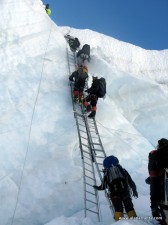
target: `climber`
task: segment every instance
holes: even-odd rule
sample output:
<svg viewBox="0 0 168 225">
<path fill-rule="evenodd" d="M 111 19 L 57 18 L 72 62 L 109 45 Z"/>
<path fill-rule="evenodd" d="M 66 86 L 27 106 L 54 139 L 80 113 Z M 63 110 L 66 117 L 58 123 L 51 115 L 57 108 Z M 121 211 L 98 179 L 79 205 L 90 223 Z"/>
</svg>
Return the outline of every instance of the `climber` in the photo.
<svg viewBox="0 0 168 225">
<path fill-rule="evenodd" d="M 71 81 L 74 81 L 74 87 L 73 92 L 74 98 L 74 102 L 77 102 L 79 99 L 79 103 L 83 103 L 83 97 L 84 99 L 83 91 L 85 87 L 86 81 L 88 78 L 88 68 L 86 66 L 82 66 L 80 65 L 77 70 L 72 73 L 69 77 L 70 82 Z"/>
<path fill-rule="evenodd" d="M 51 9 L 49 8 L 49 4 L 46 4 L 45 11 L 46 9 L 46 13 L 48 14 L 49 17 L 51 14 Z"/>
<path fill-rule="evenodd" d="M 85 65 L 87 66 L 89 61 L 90 61 L 90 45 L 86 44 L 84 45 L 83 45 L 82 49 L 80 49 L 77 53 L 76 58 L 77 56 L 77 61 L 78 65 L 82 65 L 80 64 Z"/>
<path fill-rule="evenodd" d="M 84 106 L 86 107 L 86 111 L 88 112 L 93 111 L 87 116 L 90 118 L 95 118 L 97 107 L 97 103 L 99 98 L 103 98 L 105 96 L 106 92 L 106 82 L 105 78 L 101 77 L 99 80 L 97 76 L 92 76 L 92 84 L 90 88 L 84 91 L 87 92 L 89 94 L 84 100 Z"/>
<path fill-rule="evenodd" d="M 114 207 L 115 211 L 114 218 L 117 221 L 123 217 L 123 210 L 124 212 L 123 205 L 128 216 L 128 218 L 133 218 L 137 217 L 135 212 L 134 207 L 132 202 L 130 189 L 132 189 L 133 195 L 134 197 L 138 198 L 138 195 L 135 184 L 128 172 L 119 164 L 119 162 L 118 158 L 112 155 L 107 157 L 106 157 L 103 162 L 104 170 L 103 169 L 104 175 L 103 180 L 101 185 L 99 186 L 94 185 L 93 187 L 97 190 L 103 190 L 107 188 L 109 188 L 110 194 L 110 198 Z"/>
<path fill-rule="evenodd" d="M 64 36 L 69 45 L 72 52 L 77 52 L 75 51 L 79 48 L 80 44 L 79 39 L 77 37 L 69 36 L 71 35 L 66 35 Z"/>
</svg>

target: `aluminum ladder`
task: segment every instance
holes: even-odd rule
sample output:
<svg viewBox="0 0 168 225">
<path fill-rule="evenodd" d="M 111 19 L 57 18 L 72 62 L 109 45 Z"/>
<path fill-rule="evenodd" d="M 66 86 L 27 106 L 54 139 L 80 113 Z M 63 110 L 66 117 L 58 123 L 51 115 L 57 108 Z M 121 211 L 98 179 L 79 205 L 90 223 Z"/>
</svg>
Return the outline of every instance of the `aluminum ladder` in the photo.
<svg viewBox="0 0 168 225">
<path fill-rule="evenodd" d="M 85 113 L 83 107 L 73 102 L 73 85 L 74 84 L 70 83 L 71 89 L 72 102 L 73 106 L 74 116 L 76 120 L 76 124 L 78 132 L 79 142 L 79 146 L 81 151 L 81 155 L 83 167 L 84 190 L 85 218 L 87 215 L 87 211 L 93 212 L 98 215 L 98 219 L 100 222 L 100 208 L 98 200 L 98 191 L 96 190 L 93 191 L 93 187 L 92 186 L 96 184 L 95 173 L 95 167 L 99 177 L 102 182 L 103 177 L 102 173 L 103 161 L 106 156 L 100 137 L 95 119 L 89 119 Z M 69 75 L 76 70 L 76 60 L 75 53 L 70 52 L 67 47 L 67 49 L 68 71 Z M 110 196 L 108 189 L 104 191 L 107 199 L 112 215 L 114 215 L 114 210 L 113 205 L 111 201 Z M 97 209 L 96 212 L 88 208 L 88 202 L 96 205 Z M 96 203 L 93 199 L 93 196 L 96 196 Z"/>
<path fill-rule="evenodd" d="M 93 163 L 93 156 L 91 153 L 90 148 L 91 150 L 91 145 L 86 124 L 85 118 L 82 111 L 82 106 L 78 103 L 74 103 L 73 96 L 73 82 L 70 82 L 70 86 L 72 101 L 74 116 L 74 117 L 76 121 L 76 125 L 78 134 L 79 142 L 79 146 L 81 153 L 81 155 L 83 170 L 84 194 L 84 211 L 85 217 L 89 216 L 89 212 L 90 213 L 97 215 L 98 221 L 101 221 L 101 215 L 100 211 L 98 193 L 93 187 L 93 185 L 96 185 L 95 169 Z M 70 52 L 67 47 L 68 72 L 68 76 L 69 75 L 74 71 L 76 70 L 75 65 L 75 54 Z"/>
</svg>

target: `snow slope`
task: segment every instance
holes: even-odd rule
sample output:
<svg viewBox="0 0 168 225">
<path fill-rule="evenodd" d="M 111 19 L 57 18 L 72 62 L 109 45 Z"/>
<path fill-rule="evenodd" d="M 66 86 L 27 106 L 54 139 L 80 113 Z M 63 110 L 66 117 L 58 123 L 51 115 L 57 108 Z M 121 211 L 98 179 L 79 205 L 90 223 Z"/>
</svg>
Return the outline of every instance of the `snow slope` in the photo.
<svg viewBox="0 0 168 225">
<path fill-rule="evenodd" d="M 147 167 L 148 152 L 157 144 L 157 140 L 162 137 L 167 137 L 168 129 L 166 118 L 168 113 L 167 93 L 168 50 L 160 51 L 149 51 L 98 33 L 88 30 L 78 30 L 68 27 L 59 27 L 46 15 L 43 3 L 39 0 L 1 0 L 0 41 L 1 50 L 0 59 L 1 70 L 0 83 L 0 189 L 0 198 L 1 202 L 0 217 L 0 225 L 90 225 L 95 224 L 108 225 L 115 223 L 109 211 L 107 203 L 101 192 L 102 223 L 97 223 L 95 218 L 83 218 L 83 189 L 82 170 L 78 140 L 71 102 L 68 74 L 66 47 L 64 36 L 67 32 L 78 37 L 82 45 L 86 43 L 91 44 L 91 61 L 89 65 L 89 73 L 105 77 L 107 81 L 107 96 L 105 100 L 98 100 L 98 110 L 96 118 L 103 143 L 107 155 L 114 154 L 119 158 L 121 163 L 131 174 L 138 187 L 139 198 L 134 201 L 136 212 L 143 218 L 135 222 L 139 225 L 150 224 L 149 218 L 150 214 L 149 188 L 143 180 L 148 176 Z M 134 224 L 134 221 L 119 221 L 118 224 Z"/>
</svg>

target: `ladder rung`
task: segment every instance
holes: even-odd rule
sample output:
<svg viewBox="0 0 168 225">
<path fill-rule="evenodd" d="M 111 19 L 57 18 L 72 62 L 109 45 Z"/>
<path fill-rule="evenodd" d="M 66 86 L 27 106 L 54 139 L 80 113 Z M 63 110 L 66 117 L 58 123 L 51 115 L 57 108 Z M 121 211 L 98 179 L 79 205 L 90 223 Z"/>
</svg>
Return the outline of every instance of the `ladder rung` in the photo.
<svg viewBox="0 0 168 225">
<path fill-rule="evenodd" d="M 93 145 L 102 145 L 99 143 L 90 143 Z"/>
<path fill-rule="evenodd" d="M 84 150 L 82 150 L 83 152 L 90 155 L 90 152 L 88 152 Z"/>
<path fill-rule="evenodd" d="M 95 164 L 103 166 L 103 163 L 97 163 Z"/>
<path fill-rule="evenodd" d="M 102 152 L 104 153 L 105 152 L 101 149 L 95 149 L 95 148 L 92 150 Z"/>
<path fill-rule="evenodd" d="M 86 167 L 85 170 L 91 173 L 92 173 L 94 172 L 88 169 Z"/>
<path fill-rule="evenodd" d="M 89 191 L 85 191 L 88 193 L 92 195 L 96 196 L 96 194 Z"/>
<path fill-rule="evenodd" d="M 90 133 L 94 132 L 95 135 L 96 130 L 94 128 L 90 128 Z"/>
<path fill-rule="evenodd" d="M 75 115 L 83 118 L 83 115 L 79 113 L 76 111 L 74 111 L 74 114 L 77 114 Z"/>
<path fill-rule="evenodd" d="M 81 144 L 89 149 L 89 146 L 83 143 Z"/>
<path fill-rule="evenodd" d="M 91 158 L 88 157 L 84 155 L 83 154 L 84 158 L 85 158 L 91 161 Z M 84 160 L 84 162 L 85 162 L 85 161 Z"/>
<path fill-rule="evenodd" d="M 92 180 L 96 180 L 86 175 L 84 176 Z"/>
<path fill-rule="evenodd" d="M 93 166 L 86 162 L 83 163 L 86 164 L 90 166 L 91 167 Z"/>
<path fill-rule="evenodd" d="M 85 133 L 87 132 L 80 129 L 78 130 L 81 132 Z"/>
<path fill-rule="evenodd" d="M 94 124 L 93 120 L 88 120 L 88 124 Z"/>
<path fill-rule="evenodd" d="M 93 132 L 93 129 L 95 132 L 95 127 L 94 126 L 90 126 L 89 129 L 91 129 L 89 130 Z"/>
<path fill-rule="evenodd" d="M 88 140 L 86 137 L 80 136 L 82 139 Z"/>
<path fill-rule="evenodd" d="M 92 212 L 96 214 L 100 214 L 97 212 L 86 208 L 86 210 Z"/>
<path fill-rule="evenodd" d="M 94 186 L 86 182 L 84 183 L 87 184 L 87 185 L 92 187 Z"/>
<path fill-rule="evenodd" d="M 104 156 L 97 156 L 97 155 L 94 157 L 99 158 L 104 158 Z"/>
<path fill-rule="evenodd" d="M 93 139 L 98 139 L 98 137 L 96 136 L 94 137 L 91 138 Z"/>
<path fill-rule="evenodd" d="M 90 202 L 96 205 L 97 205 L 97 203 L 92 201 L 88 199 L 85 200 L 89 202 Z"/>
<path fill-rule="evenodd" d="M 77 120 L 82 123 L 83 122 L 84 122 L 81 112 L 79 112 L 75 111 L 78 113 L 79 117 L 78 116 Z"/>
<path fill-rule="evenodd" d="M 83 124 L 78 123 L 80 126 L 85 127 L 85 125 Z"/>
</svg>

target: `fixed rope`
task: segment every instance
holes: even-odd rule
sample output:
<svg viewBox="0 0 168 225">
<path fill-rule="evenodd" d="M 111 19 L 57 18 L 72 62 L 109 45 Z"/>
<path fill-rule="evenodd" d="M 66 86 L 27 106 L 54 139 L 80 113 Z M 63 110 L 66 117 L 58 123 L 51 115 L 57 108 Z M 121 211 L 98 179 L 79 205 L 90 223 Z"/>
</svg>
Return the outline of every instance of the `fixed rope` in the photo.
<svg viewBox="0 0 168 225">
<path fill-rule="evenodd" d="M 40 79 L 38 87 L 36 96 L 33 109 L 31 118 L 29 131 L 28 138 L 28 142 L 26 151 L 24 159 L 23 166 L 21 173 L 20 181 L 18 187 L 18 192 L 15 206 L 14 211 L 12 218 L 11 225 L 13 225 L 14 220 L 16 212 L 17 207 L 18 205 L 19 197 L 21 188 L 23 177 L 24 172 L 27 158 L 28 153 L 30 144 L 30 140 L 32 127 L 33 120 L 36 107 L 37 103 L 40 90 L 42 80 L 43 76 L 44 66 L 44 60 L 43 61 L 42 68 L 41 72 Z M 52 25 L 51 23 L 49 34 L 47 41 L 46 48 L 44 53 L 44 57 L 42 58 L 45 58 L 45 56 L 47 52 L 47 50 L 49 43 L 52 30 Z"/>
</svg>

